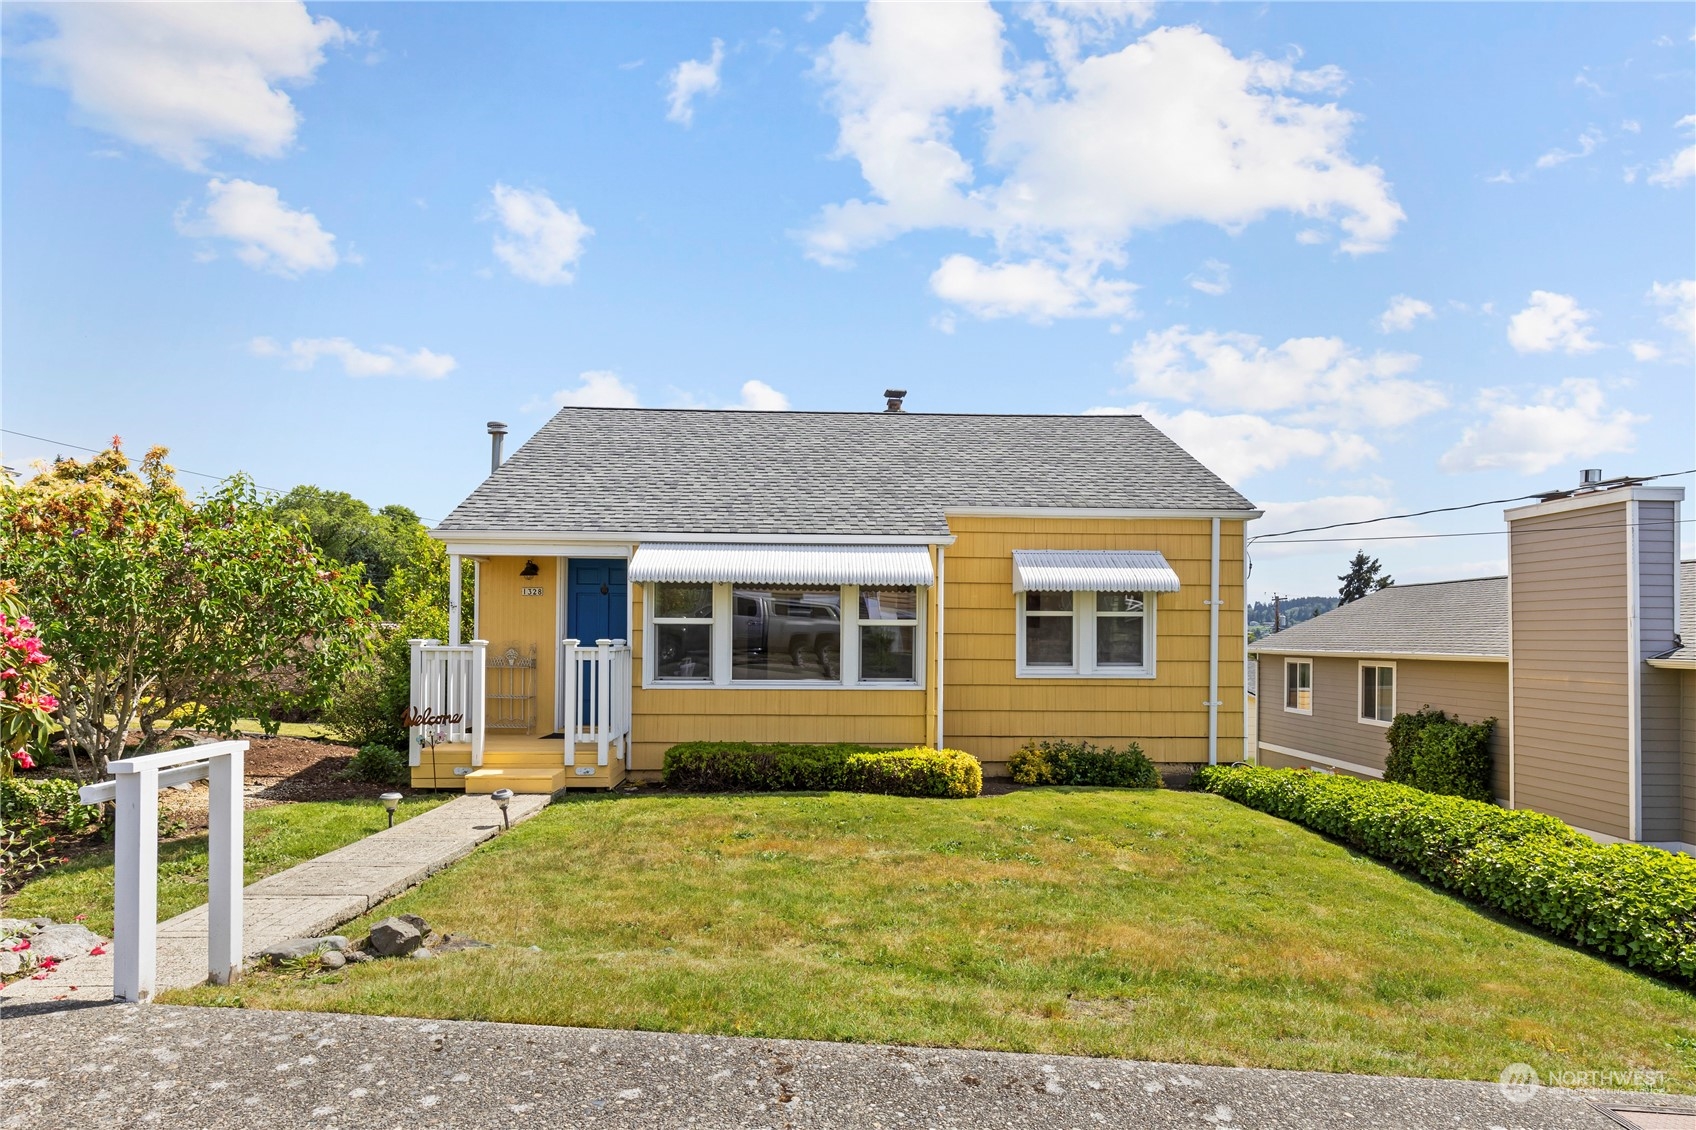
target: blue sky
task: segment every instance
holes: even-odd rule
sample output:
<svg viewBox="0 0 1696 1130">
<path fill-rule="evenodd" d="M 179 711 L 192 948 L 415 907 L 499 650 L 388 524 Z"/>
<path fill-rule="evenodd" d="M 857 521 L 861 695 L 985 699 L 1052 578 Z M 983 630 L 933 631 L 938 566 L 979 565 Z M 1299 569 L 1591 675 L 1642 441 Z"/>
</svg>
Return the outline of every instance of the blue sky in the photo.
<svg viewBox="0 0 1696 1130">
<path fill-rule="evenodd" d="M 3 426 L 60 442 L 3 437 L 8 466 L 120 435 L 134 448 L 167 443 L 178 466 L 215 475 L 241 469 L 269 487 L 313 482 L 440 519 L 486 468 L 485 420 L 505 419 L 521 441 L 560 403 L 873 409 L 886 385 L 907 387 L 912 411 L 1143 411 L 1269 511 L 1255 533 L 1515 495 L 1575 481 L 1581 466 L 1643 474 L 1695 467 L 1696 55 L 1689 5 L 969 5 L 276 5 L 7 7 L 3 88 Z M 1358 542 L 1406 581 L 1501 571 L 1501 536 L 1371 541 L 1257 548 L 1251 594 L 1327 592 Z M 1498 530 L 1497 507 L 1372 527 L 1379 536 Z"/>
</svg>

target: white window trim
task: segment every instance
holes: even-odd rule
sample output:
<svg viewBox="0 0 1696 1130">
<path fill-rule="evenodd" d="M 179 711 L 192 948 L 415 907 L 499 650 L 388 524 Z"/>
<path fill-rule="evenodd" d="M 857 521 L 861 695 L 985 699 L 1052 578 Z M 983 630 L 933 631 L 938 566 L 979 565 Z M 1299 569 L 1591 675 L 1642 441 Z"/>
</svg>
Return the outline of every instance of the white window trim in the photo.
<svg viewBox="0 0 1696 1130">
<path fill-rule="evenodd" d="M 1356 719 L 1359 723 L 1387 729 L 1391 725 L 1396 713 L 1396 704 L 1399 693 L 1399 674 L 1394 673 L 1397 665 L 1394 660 L 1360 660 L 1357 665 L 1356 690 L 1357 705 L 1356 712 Z M 1382 721 L 1364 716 L 1364 699 L 1363 670 L 1369 667 L 1376 668 L 1389 667 L 1392 671 L 1391 721 Z"/>
<path fill-rule="evenodd" d="M 1285 712 L 1306 716 L 1312 716 L 1313 712 L 1312 706 L 1315 690 L 1313 679 L 1313 659 L 1306 657 L 1285 657 L 1283 671 L 1283 680 L 1281 690 Z M 1289 667 L 1306 663 L 1308 670 L 1309 707 L 1305 709 L 1288 705 L 1289 678 Z"/>
<path fill-rule="evenodd" d="M 1014 633 L 1016 649 L 1015 676 L 1021 679 L 1093 679 L 1097 680 L 1130 679 L 1144 680 L 1156 678 L 1157 604 L 1156 593 L 1144 592 L 1143 639 L 1145 663 L 1140 666 L 1104 666 L 1096 664 L 1096 592 L 1091 590 L 1073 592 L 1073 664 L 1070 668 L 1054 666 L 1031 666 L 1026 663 L 1026 593 L 1015 593 Z"/>
<path fill-rule="evenodd" d="M 655 673 L 654 634 L 654 582 L 645 582 L 643 588 L 643 633 L 642 689 L 698 691 L 703 690 L 755 691 L 768 690 L 802 690 L 825 691 L 854 690 L 925 690 L 926 626 L 929 586 L 916 586 L 916 619 L 912 621 L 864 621 L 870 623 L 914 627 L 914 680 L 861 679 L 860 672 L 858 603 L 860 594 L 859 585 L 840 585 L 840 677 L 838 681 L 810 680 L 736 681 L 732 679 L 733 593 L 736 583 L 713 583 L 712 672 L 711 680 L 658 678 Z M 801 586 L 823 588 L 831 586 Z"/>
</svg>

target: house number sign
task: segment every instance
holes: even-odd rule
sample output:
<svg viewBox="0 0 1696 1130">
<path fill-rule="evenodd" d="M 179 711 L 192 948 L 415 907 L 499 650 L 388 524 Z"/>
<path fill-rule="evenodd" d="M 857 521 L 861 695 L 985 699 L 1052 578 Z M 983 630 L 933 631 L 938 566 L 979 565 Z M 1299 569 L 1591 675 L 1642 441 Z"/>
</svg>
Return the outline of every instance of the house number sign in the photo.
<svg viewBox="0 0 1696 1130">
<path fill-rule="evenodd" d="M 521 589 L 521 595 L 526 597 L 539 596 L 543 595 L 543 588 L 540 586 L 523 586 Z"/>
</svg>

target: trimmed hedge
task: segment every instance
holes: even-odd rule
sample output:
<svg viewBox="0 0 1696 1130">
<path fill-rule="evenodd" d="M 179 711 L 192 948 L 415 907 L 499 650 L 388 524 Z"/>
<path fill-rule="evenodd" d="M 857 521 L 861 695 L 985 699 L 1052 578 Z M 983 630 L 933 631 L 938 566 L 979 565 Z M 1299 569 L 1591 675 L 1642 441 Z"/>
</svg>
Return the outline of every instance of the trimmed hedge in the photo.
<svg viewBox="0 0 1696 1130">
<path fill-rule="evenodd" d="M 845 744 L 769 744 L 738 742 L 690 742 L 672 746 L 664 755 L 664 780 L 668 785 L 688 789 L 722 791 L 844 791 L 918 797 L 975 797 L 982 792 L 982 768 L 977 759 L 962 751 L 921 747 L 896 750 Z"/>
<path fill-rule="evenodd" d="M 1640 844 L 1598 844 L 1552 816 L 1454 797 L 1438 796 L 1403 785 L 1302 771 L 1245 766 L 1217 766 L 1200 769 L 1195 780 L 1202 789 L 1303 825 L 1559 937 L 1659 974 L 1696 984 L 1696 859 Z"/>
<path fill-rule="evenodd" d="M 1443 711 L 1426 706 L 1419 712 L 1397 714 L 1387 732 L 1389 751 L 1386 760 L 1385 780 L 1444 795 L 1459 796 L 1483 802 L 1493 802 L 1492 763 L 1489 742 L 1496 722 L 1495 718 L 1472 724 L 1449 718 Z"/>
<path fill-rule="evenodd" d="M 1013 754 L 1008 763 L 1010 775 L 1015 782 L 1027 785 L 1068 785 L 1137 788 L 1160 788 L 1164 782 L 1137 742 L 1132 742 L 1122 751 L 1110 746 L 1100 747 L 1086 741 L 1047 741 L 1031 741 Z"/>
</svg>

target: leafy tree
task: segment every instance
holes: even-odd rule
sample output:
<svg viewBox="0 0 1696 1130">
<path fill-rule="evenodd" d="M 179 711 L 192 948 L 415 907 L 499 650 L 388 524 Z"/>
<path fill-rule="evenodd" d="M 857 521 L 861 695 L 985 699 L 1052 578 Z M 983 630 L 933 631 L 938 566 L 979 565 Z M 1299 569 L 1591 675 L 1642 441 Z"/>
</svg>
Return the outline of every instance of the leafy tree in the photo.
<svg viewBox="0 0 1696 1130">
<path fill-rule="evenodd" d="M 1393 585 L 1393 578 L 1382 572 L 1383 566 L 1377 558 L 1370 558 L 1362 551 L 1358 551 L 1348 565 L 1348 572 L 1338 578 L 1342 583 L 1339 603 L 1346 604 L 1362 598 L 1370 593 Z"/>
<path fill-rule="evenodd" d="M 414 552 L 415 538 L 424 530 L 416 513 L 401 505 L 388 505 L 374 512 L 366 503 L 345 492 L 328 490 L 305 484 L 288 491 L 272 505 L 276 513 L 302 522 L 322 555 L 346 567 L 359 566 L 379 594 L 385 594 L 393 572 Z"/>
<path fill-rule="evenodd" d="M 54 658 L 60 715 L 77 769 L 76 753 L 87 753 L 96 776 L 124 752 L 128 732 L 140 729 L 142 752 L 158 748 L 184 727 L 205 727 L 228 733 L 239 716 L 266 716 L 273 707 L 319 709 L 348 674 L 366 661 L 375 623 L 369 587 L 357 573 L 326 567 L 296 523 L 281 520 L 244 476 L 234 476 L 194 502 L 177 485 L 164 448 L 152 448 L 135 471 L 115 437 L 113 446 L 83 462 L 64 460 L 22 484 L 0 477 L 0 576 L 16 583 L 24 601 L 41 615 L 42 643 Z"/>
</svg>

